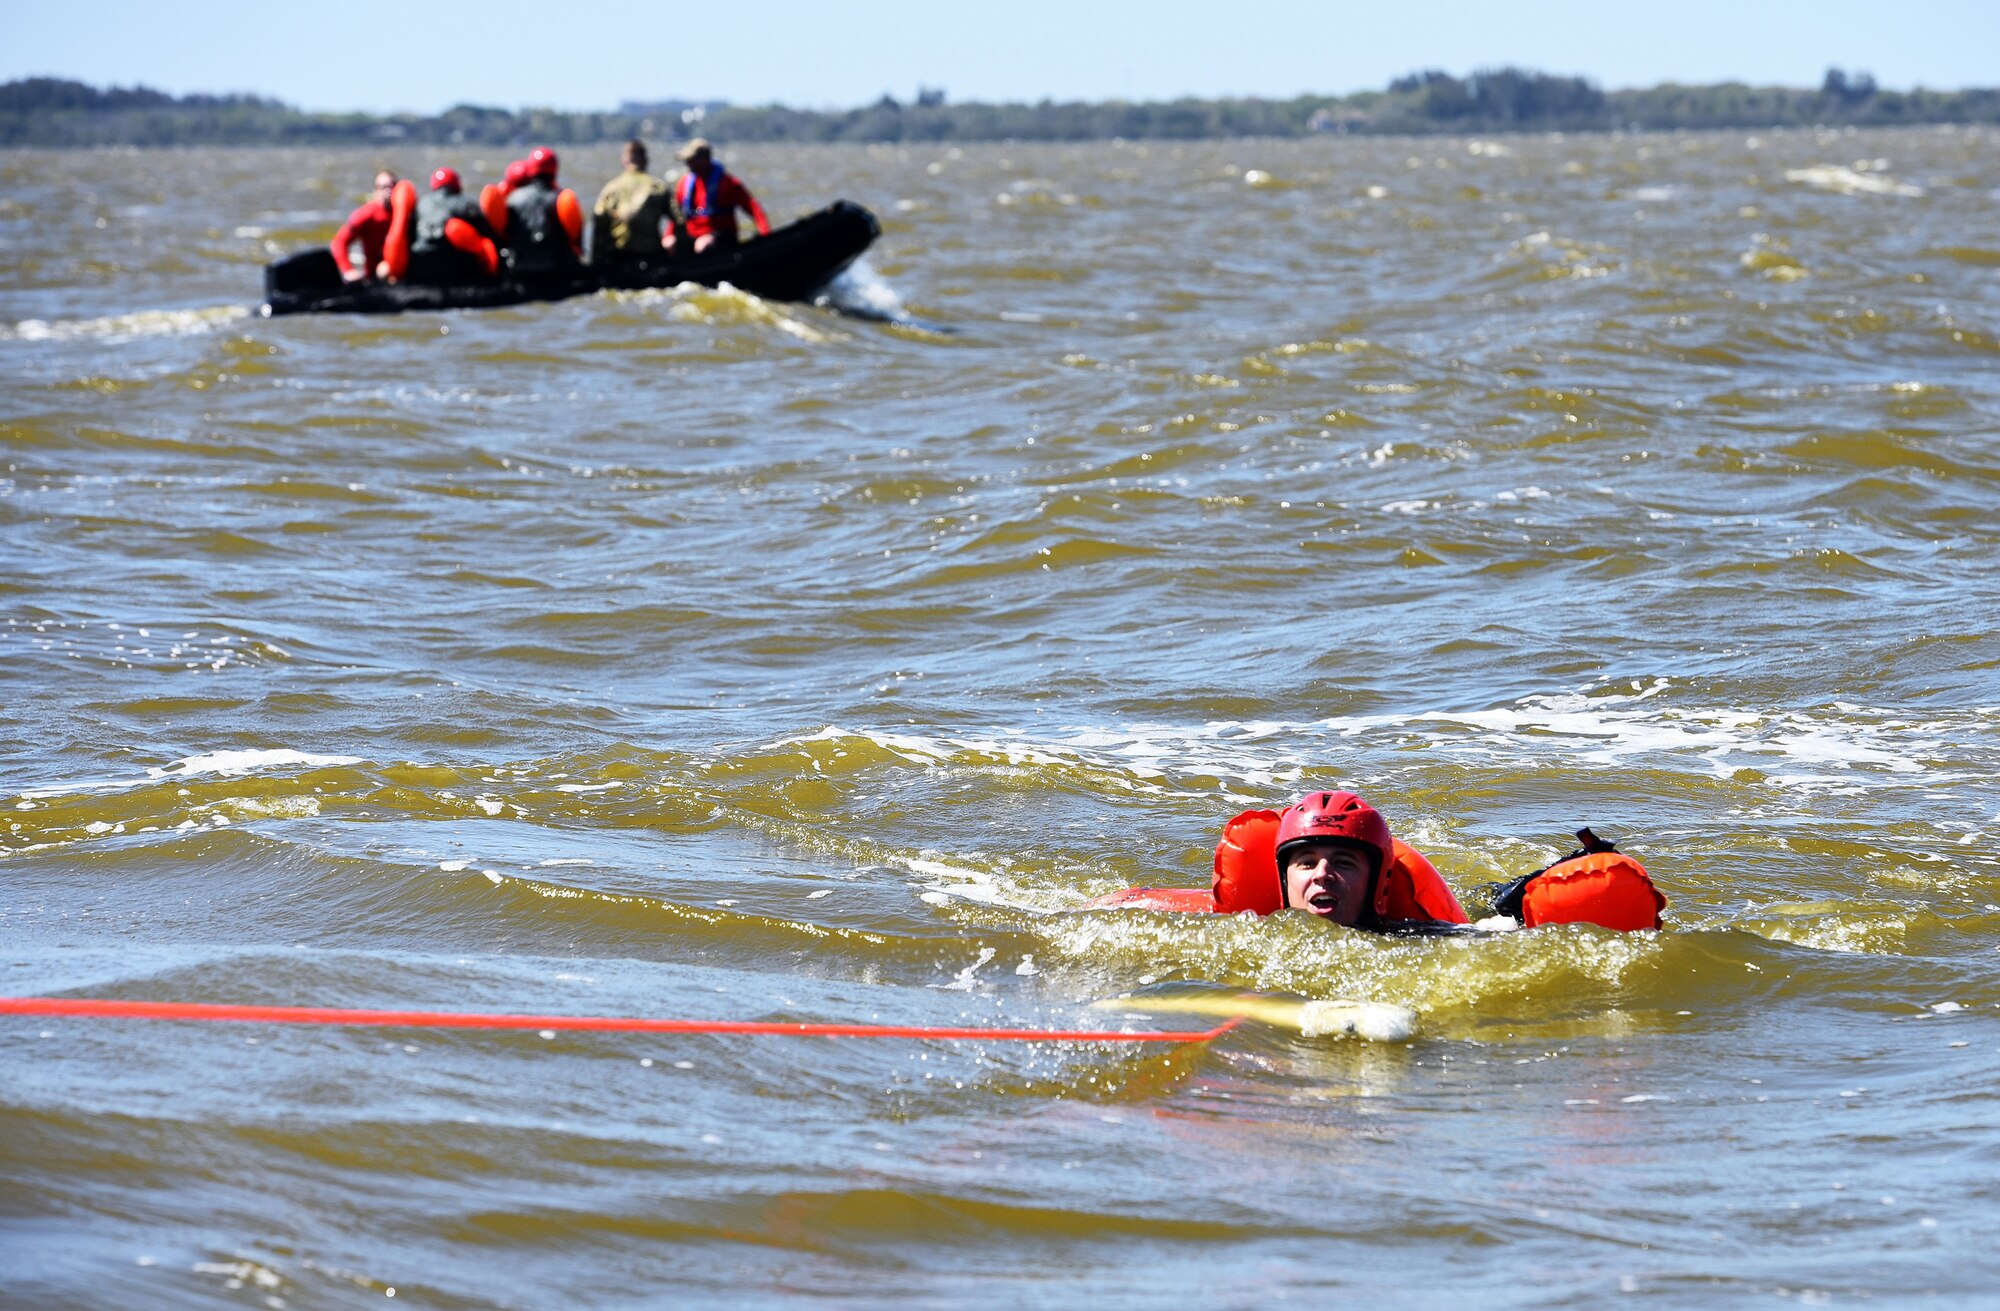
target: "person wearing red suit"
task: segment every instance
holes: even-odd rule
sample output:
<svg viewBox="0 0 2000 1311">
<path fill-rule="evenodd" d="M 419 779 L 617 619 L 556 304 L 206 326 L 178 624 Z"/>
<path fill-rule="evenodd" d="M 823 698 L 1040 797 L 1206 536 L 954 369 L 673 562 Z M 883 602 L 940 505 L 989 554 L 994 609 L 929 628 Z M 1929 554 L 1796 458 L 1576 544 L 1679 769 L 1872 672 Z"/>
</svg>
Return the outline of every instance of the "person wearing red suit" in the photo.
<svg viewBox="0 0 2000 1311">
<path fill-rule="evenodd" d="M 686 144 L 677 155 L 688 167 L 676 188 L 677 207 L 683 218 L 679 226 L 697 254 L 716 246 L 729 247 L 738 243 L 736 212 L 739 208 L 750 215 L 760 236 L 768 235 L 771 227 L 761 206 L 744 185 L 713 158 L 710 142 L 697 137 Z M 669 237 L 664 244 L 671 251 L 677 243 L 678 233 Z"/>
<path fill-rule="evenodd" d="M 384 170 L 375 174 L 372 198 L 353 212 L 338 230 L 331 243 L 331 252 L 345 282 L 360 281 L 376 273 L 383 260 L 392 217 L 390 203 L 397 178 L 392 172 Z M 353 262 L 351 248 L 357 241 L 361 244 L 363 258 L 358 265 Z"/>
</svg>

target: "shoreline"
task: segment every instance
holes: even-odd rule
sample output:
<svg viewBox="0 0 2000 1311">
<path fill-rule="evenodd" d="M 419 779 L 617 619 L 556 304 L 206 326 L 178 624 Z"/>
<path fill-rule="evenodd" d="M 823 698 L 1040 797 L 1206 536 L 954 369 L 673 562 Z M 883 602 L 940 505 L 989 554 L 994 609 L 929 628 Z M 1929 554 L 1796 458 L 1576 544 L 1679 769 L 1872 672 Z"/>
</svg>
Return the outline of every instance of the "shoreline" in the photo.
<svg viewBox="0 0 2000 1311">
<path fill-rule="evenodd" d="M 1441 73 L 1412 74 L 1379 91 L 1266 99 L 1251 97 L 1149 101 L 946 103 L 940 92 L 907 105 L 887 96 L 872 105 L 841 109 L 628 102 L 617 110 L 585 111 L 457 105 L 437 114 L 313 113 L 258 96 L 168 95 L 141 87 L 100 89 L 52 77 L 0 83 L 0 148 L 231 146 L 300 147 L 505 147 L 532 142 L 560 147 L 613 143 L 634 137 L 666 142 L 699 135 L 730 145 L 754 143 L 913 145 L 1379 137 L 1676 132 L 2000 125 L 2000 88 L 1890 90 L 1832 68 L 1821 88 L 1756 87 L 1735 83 L 1603 91 L 1587 79 L 1496 68 L 1461 79 Z"/>
</svg>

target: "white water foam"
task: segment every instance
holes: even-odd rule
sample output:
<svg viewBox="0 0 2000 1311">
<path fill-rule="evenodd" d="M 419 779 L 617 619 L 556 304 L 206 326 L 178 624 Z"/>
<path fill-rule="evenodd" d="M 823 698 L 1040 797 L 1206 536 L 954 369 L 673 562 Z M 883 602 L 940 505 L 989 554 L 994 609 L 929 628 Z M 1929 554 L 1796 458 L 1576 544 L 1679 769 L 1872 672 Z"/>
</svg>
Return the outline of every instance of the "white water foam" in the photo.
<svg viewBox="0 0 2000 1311">
<path fill-rule="evenodd" d="M 1649 760 L 1725 779 L 1753 769 L 1772 786 L 1810 793 L 1860 794 L 1878 786 L 1940 785 L 1967 774 L 1939 766 L 1940 758 L 1967 759 L 1967 744 L 1989 740 L 1998 709 L 1983 708 L 1915 721 L 1883 709 L 1838 702 L 1821 709 L 1760 713 L 1722 707 L 1673 705 L 1667 679 L 1616 692 L 1536 694 L 1501 708 L 1351 716 L 1312 721 L 1214 721 L 1196 726 L 1149 723 L 1071 727 L 1052 734 L 1006 728 L 991 736 L 927 736 L 885 730 L 827 727 L 814 734 L 780 739 L 775 748 L 856 738 L 926 766 L 1090 768 L 1105 771 L 1107 785 L 1160 797 L 1224 796 L 1244 800 L 1297 780 L 1340 756 L 1353 756 L 1356 738 L 1380 748 L 1415 747 L 1464 764 L 1535 757 L 1581 766 L 1631 766 Z M 1220 779 L 1221 786 L 1189 786 L 1188 776 Z"/>
<path fill-rule="evenodd" d="M 723 282 L 712 288 L 692 281 L 665 288 L 609 289 L 599 295 L 623 304 L 642 305 L 666 304 L 668 317 L 677 322 L 707 324 L 751 323 L 772 327 L 805 341 L 817 344 L 840 339 L 840 334 L 823 331 L 783 312 L 779 305 Z M 541 401 L 542 396 L 521 396 L 520 400 Z"/>
<path fill-rule="evenodd" d="M 1920 197 L 1926 193 L 1923 187 L 1884 176 L 1860 172 L 1842 165 L 1816 165 L 1804 168 L 1785 170 L 1785 180 L 1847 195 L 1879 195 L 1905 197 Z"/>
<path fill-rule="evenodd" d="M 972 991 L 977 985 L 977 971 L 993 960 L 996 954 L 995 948 L 981 947 L 976 960 L 958 972 L 950 983 L 930 985 L 934 988 L 947 991 Z"/>
<path fill-rule="evenodd" d="M 111 792 L 146 786 L 163 780 L 204 776 L 233 777 L 291 768 L 325 768 L 363 763 L 360 757 L 315 754 L 284 749 L 220 751 L 184 758 L 167 765 L 148 768 L 142 777 L 115 779 L 84 780 L 22 791 L 19 795 L 25 799 L 51 798 L 87 792 Z"/>
<path fill-rule="evenodd" d="M 852 264 L 815 297 L 815 304 L 860 317 L 896 322 L 906 321 L 908 316 L 897 294 L 891 285 L 869 266 L 865 257 Z"/>
<path fill-rule="evenodd" d="M 1395 1004 L 1336 1000 L 1306 1002 L 1299 1013 L 1299 1032 L 1306 1037 L 1350 1035 L 1377 1042 L 1402 1042 L 1411 1039 L 1415 1032 L 1417 1015 L 1413 1010 Z"/>
<path fill-rule="evenodd" d="M 724 282 L 712 288 L 686 281 L 671 290 L 676 302 L 668 313 L 679 322 L 708 322 L 747 321 L 770 326 L 808 343 L 821 344 L 837 339 L 839 334 L 822 331 L 783 312 L 776 304 Z"/>
<path fill-rule="evenodd" d="M 253 311 L 242 305 L 223 305 L 198 309 L 143 311 L 125 315 L 79 320 L 24 320 L 9 328 L 0 325 L 0 340 L 51 341 L 95 339 L 113 343 L 154 336 L 197 335 L 212 332 L 249 317 Z"/>
</svg>

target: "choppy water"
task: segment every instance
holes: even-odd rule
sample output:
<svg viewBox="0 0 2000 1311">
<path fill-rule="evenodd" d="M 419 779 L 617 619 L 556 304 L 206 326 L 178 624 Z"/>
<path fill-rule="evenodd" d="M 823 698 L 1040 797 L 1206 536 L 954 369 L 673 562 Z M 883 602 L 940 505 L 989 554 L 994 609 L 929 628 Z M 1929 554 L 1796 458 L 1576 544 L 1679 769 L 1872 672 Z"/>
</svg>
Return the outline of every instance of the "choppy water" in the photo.
<svg viewBox="0 0 2000 1311">
<path fill-rule="evenodd" d="M 847 194 L 884 217 L 884 240 L 837 297 L 901 323 L 700 290 L 396 320 L 253 318 L 261 262 L 329 234 L 378 160 L 358 153 L 0 154 L 0 808 L 1 993 L 588 1014 L 1053 1025 L 1118 1022 L 1090 1001 L 1184 985 L 1399 1003 L 1419 1014 L 1411 1043 L 1314 1038 L 1264 1023 L 1179 1054 L 997 1044 L 313 1030 L 0 1020 L 0 1288 L 19 1306 L 445 1306 L 869 1304 L 1583 1306 L 1771 1301 L 1984 1304 L 2000 1195 L 1996 543 L 2000 543 L 2000 165 L 1991 133 L 1925 132 L 733 151 L 732 163 L 786 217 Z M 1460 890 L 1544 864 L 1587 821 L 1645 859 L 1673 902 L 1662 935 L 1553 930 L 1473 941 L 1385 941 L 1312 923 L 1063 912 L 1127 883 L 1201 883 L 1222 820 L 1325 782 L 1361 788 Z M 611 151 L 568 160 L 593 186 Z"/>
</svg>

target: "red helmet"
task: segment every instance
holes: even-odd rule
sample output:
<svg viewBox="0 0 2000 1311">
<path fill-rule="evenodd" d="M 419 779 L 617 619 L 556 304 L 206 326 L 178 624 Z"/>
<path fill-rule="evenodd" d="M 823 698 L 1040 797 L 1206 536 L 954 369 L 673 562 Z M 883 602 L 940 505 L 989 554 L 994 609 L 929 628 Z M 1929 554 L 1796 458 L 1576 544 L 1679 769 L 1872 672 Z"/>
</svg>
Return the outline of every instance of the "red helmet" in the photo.
<svg viewBox="0 0 2000 1311">
<path fill-rule="evenodd" d="M 430 190 L 435 191 L 443 190 L 455 193 L 462 189 L 461 177 L 456 170 L 448 167 L 439 167 L 430 177 Z"/>
<path fill-rule="evenodd" d="M 1323 791 L 1310 794 L 1282 812 L 1276 836 L 1276 858 L 1282 896 L 1284 864 L 1288 846 L 1315 840 L 1342 840 L 1358 844 L 1370 852 L 1377 877 L 1394 856 L 1393 839 L 1388 825 L 1378 811 L 1356 794 L 1346 791 Z"/>
<path fill-rule="evenodd" d="M 533 176 L 533 167 L 528 160 L 517 160 L 509 163 L 504 174 L 503 189 L 510 191 Z"/>
<path fill-rule="evenodd" d="M 529 153 L 530 176 L 538 176 L 553 182 L 557 176 L 559 160 L 556 152 L 546 147 L 536 147 Z"/>
</svg>

